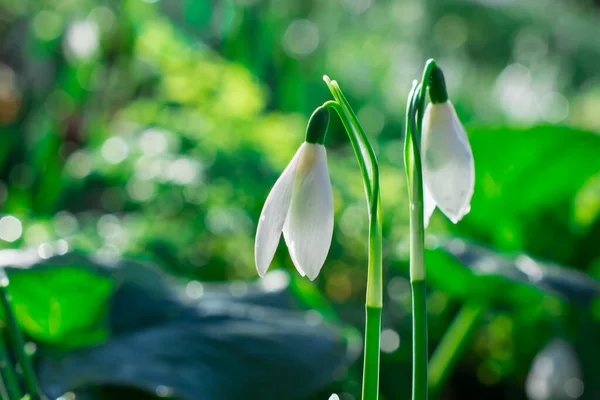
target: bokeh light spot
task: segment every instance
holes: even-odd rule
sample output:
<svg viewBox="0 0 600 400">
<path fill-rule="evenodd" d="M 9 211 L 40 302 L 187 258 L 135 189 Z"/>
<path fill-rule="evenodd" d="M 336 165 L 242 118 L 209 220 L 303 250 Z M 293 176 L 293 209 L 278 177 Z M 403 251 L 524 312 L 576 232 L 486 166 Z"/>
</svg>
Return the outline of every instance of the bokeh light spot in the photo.
<svg viewBox="0 0 600 400">
<path fill-rule="evenodd" d="M 190 281 L 186 286 L 185 291 L 187 296 L 191 299 L 198 299 L 203 296 L 204 288 L 201 282 L 197 281 Z"/>
<path fill-rule="evenodd" d="M 283 44 L 286 51 L 293 56 L 305 56 L 313 52 L 317 47 L 319 43 L 319 31 L 317 26 L 311 21 L 303 19 L 299 19 L 292 22 L 288 27 L 283 38 Z"/>
<path fill-rule="evenodd" d="M 384 329 L 381 333 L 381 341 L 380 348 L 382 352 L 387 353 L 393 353 L 399 348 L 400 344 L 400 337 L 398 333 L 392 329 Z"/>
<path fill-rule="evenodd" d="M 580 397 L 583 395 L 584 391 L 584 385 L 582 381 L 580 379 L 576 378 L 571 378 L 566 382 L 565 387 L 565 391 L 567 395 L 571 398 L 575 399 Z"/>
<path fill-rule="evenodd" d="M 162 131 L 157 129 L 148 129 L 141 134 L 139 139 L 139 143 L 140 147 L 144 153 L 148 156 L 155 156 L 160 154 L 166 151 L 168 147 L 168 142 L 166 134 Z"/>
<path fill-rule="evenodd" d="M 43 259 L 47 259 L 53 256 L 54 254 L 54 250 L 53 246 L 49 243 L 43 243 L 39 245 L 37 250 L 38 252 L 39 257 Z"/>
<path fill-rule="evenodd" d="M 516 61 L 525 65 L 531 65 L 537 61 L 541 61 L 546 57 L 548 50 L 548 46 L 544 40 L 540 37 L 539 33 L 530 28 L 525 28 L 520 31 L 516 37 L 513 51 L 514 57 Z"/>
<path fill-rule="evenodd" d="M 89 18 L 97 23 L 101 30 L 106 31 L 110 30 L 113 26 L 115 18 L 113 11 L 108 7 L 100 6 L 93 9 L 90 13 Z"/>
<path fill-rule="evenodd" d="M 65 44 L 67 52 L 73 56 L 76 60 L 87 60 L 97 52 L 99 45 L 99 29 L 97 23 L 91 20 L 75 21 L 68 29 L 66 36 L 66 40 Z"/>
<path fill-rule="evenodd" d="M 564 121 L 569 115 L 569 104 L 568 100 L 564 96 L 559 93 L 555 92 L 551 92 L 541 98 L 540 103 L 540 108 L 542 116 L 545 120 L 551 123 L 558 123 Z"/>
<path fill-rule="evenodd" d="M 89 155 L 86 151 L 82 150 L 78 150 L 71 154 L 68 159 L 66 163 L 65 167 L 69 174 L 75 178 L 81 179 L 86 177 L 91 171 L 92 167 L 92 161 Z"/>
<path fill-rule="evenodd" d="M 174 393 L 173 388 L 167 386 L 161 385 L 160 385 L 156 387 L 155 392 L 158 398 L 159 397 L 163 398 L 165 397 L 169 397 L 173 396 Z"/>
<path fill-rule="evenodd" d="M 54 229 L 58 236 L 63 237 L 68 236 L 74 233 L 78 230 L 79 226 L 77 219 L 74 215 L 67 211 L 59 211 L 54 217 Z"/>
<path fill-rule="evenodd" d="M 110 214 L 106 214 L 99 218 L 97 225 L 97 230 L 99 235 L 104 238 L 108 239 L 120 236 L 122 232 L 122 228 L 119 219 L 115 216 Z"/>
<path fill-rule="evenodd" d="M 47 225 L 43 223 L 32 223 L 24 230 L 24 234 L 23 236 L 24 242 L 27 247 L 34 247 L 49 240 L 50 240 L 51 236 Z"/>
<path fill-rule="evenodd" d="M 42 40 L 49 41 L 55 39 L 61 34 L 63 27 L 63 21 L 62 17 L 59 13 L 47 10 L 43 10 L 36 14 L 32 21 L 32 30 L 35 36 Z"/>
<path fill-rule="evenodd" d="M 67 253 L 69 249 L 69 245 L 67 241 L 63 239 L 59 239 L 54 245 L 54 249 L 55 253 L 59 255 L 63 255 Z"/>
<path fill-rule="evenodd" d="M 156 185 L 151 181 L 146 181 L 140 180 L 133 178 L 128 181 L 127 187 L 127 191 L 130 197 L 135 201 L 144 202 L 151 199 L 154 195 L 156 190 Z"/>
<path fill-rule="evenodd" d="M 385 116 L 377 107 L 368 105 L 360 109 L 357 116 L 367 134 L 372 135 L 376 135 L 380 134 L 384 127 L 385 123 Z"/>
<path fill-rule="evenodd" d="M 13 242 L 20 238 L 22 234 L 23 230 L 22 224 L 20 220 L 13 216 L 8 215 L 1 218 L 0 221 L 0 239 L 1 239 L 7 242 Z"/>
<path fill-rule="evenodd" d="M 451 51 L 455 50 L 465 43 L 467 39 L 467 25 L 463 18 L 459 17 L 460 16 L 449 14 L 451 15 L 446 15 L 439 19 L 434 28 L 434 37 L 439 44 L 444 47 L 446 51 Z"/>
<path fill-rule="evenodd" d="M 391 300 L 396 302 L 403 303 L 407 300 L 410 300 L 410 284 L 408 280 L 403 277 L 393 277 L 387 285 L 387 293 Z"/>
<path fill-rule="evenodd" d="M 24 346 L 24 350 L 27 355 L 31 356 L 35 354 L 37 350 L 37 345 L 32 341 L 27 341 Z"/>
<path fill-rule="evenodd" d="M 499 103 L 507 115 L 511 118 L 519 121 L 528 122 L 532 122 L 537 119 L 539 112 L 538 96 L 534 90 L 530 70 L 519 64 L 511 64 L 504 69 L 497 79 L 495 89 L 496 93 L 499 97 Z"/>
<path fill-rule="evenodd" d="M 317 311 L 315 310 L 309 310 L 305 313 L 304 317 L 306 324 L 310 326 L 316 326 L 322 323 L 323 319 L 322 315 Z"/>
<path fill-rule="evenodd" d="M 276 291 L 285 289 L 288 285 L 290 281 L 290 276 L 285 272 L 281 270 L 276 270 L 268 273 L 264 278 L 259 281 L 263 289 L 268 292 Z"/>
<path fill-rule="evenodd" d="M 183 185 L 191 183 L 197 178 L 200 168 L 199 163 L 195 160 L 183 157 L 181 157 L 170 163 L 167 172 L 168 179 L 173 182 L 179 184 Z"/>
<path fill-rule="evenodd" d="M 113 164 L 117 164 L 125 160 L 129 152 L 129 148 L 125 140 L 119 137 L 115 136 L 106 140 L 102 146 L 101 151 L 102 157 L 109 163 Z"/>
</svg>

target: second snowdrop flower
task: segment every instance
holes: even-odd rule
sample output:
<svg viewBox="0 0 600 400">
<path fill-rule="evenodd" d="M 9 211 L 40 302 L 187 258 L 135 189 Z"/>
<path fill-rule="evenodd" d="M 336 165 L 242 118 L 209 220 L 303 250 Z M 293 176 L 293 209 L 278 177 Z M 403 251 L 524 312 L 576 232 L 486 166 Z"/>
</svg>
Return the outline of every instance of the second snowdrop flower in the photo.
<svg viewBox="0 0 600 400">
<path fill-rule="evenodd" d="M 329 120 L 329 114 L 326 108 L 319 107 L 310 118 L 306 135 L 306 139 L 273 187 L 267 198 L 259 219 L 255 243 L 255 261 L 259 275 L 264 276 L 274 256 L 282 233 L 294 264 L 301 275 L 313 280 L 317 277 L 325 261 L 332 241 L 334 212 L 333 205 L 333 196 L 327 164 L 326 150 L 323 144 Z"/>
<path fill-rule="evenodd" d="M 421 141 L 421 152 L 423 176 L 424 214 L 425 227 L 436 206 L 455 224 L 470 211 L 470 203 L 474 188 L 475 178 L 473 156 L 466 132 L 457 115 L 452 103 L 448 98 L 443 74 L 440 68 L 436 67 L 432 72 L 429 93 L 431 102 L 427 107 L 424 114 Z"/>
</svg>

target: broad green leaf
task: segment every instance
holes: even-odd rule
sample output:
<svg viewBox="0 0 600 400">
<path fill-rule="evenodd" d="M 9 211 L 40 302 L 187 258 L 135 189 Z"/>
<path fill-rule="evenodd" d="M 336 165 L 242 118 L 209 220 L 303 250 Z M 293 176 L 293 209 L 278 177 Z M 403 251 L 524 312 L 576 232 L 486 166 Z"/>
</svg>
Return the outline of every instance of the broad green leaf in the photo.
<svg viewBox="0 0 600 400">
<path fill-rule="evenodd" d="M 286 298 L 289 294 L 289 278 L 281 271 L 271 272 L 264 280 L 246 283 L 214 284 L 192 281 L 185 285 L 174 285 L 170 277 L 151 266 L 136 262 L 115 263 L 114 276 L 119 276 L 120 284 L 111 301 L 111 339 L 103 344 L 41 359 L 38 371 L 41 385 L 49 396 L 56 398 L 67 392 L 107 386 L 141 390 L 152 394 L 167 390 L 170 396 L 185 399 L 209 398 L 226 400 L 235 398 L 286 399 L 301 399 L 332 381 L 358 356 L 361 346 L 355 333 L 315 317 L 314 311 L 302 312 L 291 310 Z"/>
<path fill-rule="evenodd" d="M 461 262 L 442 248 L 436 249 L 426 250 L 427 281 L 430 286 L 446 293 L 453 297 L 469 300 L 477 299 L 484 303 L 523 306 L 540 302 L 545 294 L 522 282 L 512 281 L 498 274 L 479 274 Z"/>
<path fill-rule="evenodd" d="M 529 306 L 542 301 L 549 296 L 555 297 L 582 304 L 589 304 L 600 295 L 600 283 L 581 271 L 537 260 L 521 252 L 504 253 L 460 239 L 435 237 L 435 246 L 426 250 L 427 280 L 429 285 L 450 295 L 465 300 L 477 299 L 484 303 L 520 306 Z"/>
<path fill-rule="evenodd" d="M 466 288 L 466 295 L 472 295 L 476 293 L 480 295 L 486 294 L 497 301 L 509 300 L 513 302 L 520 302 L 533 300 L 536 296 L 525 289 L 524 284 L 539 290 L 540 294 L 544 292 L 562 297 L 568 300 L 588 304 L 600 294 L 600 283 L 582 272 L 569 268 L 536 260 L 523 253 L 515 253 L 507 255 L 503 255 L 491 249 L 458 239 L 452 239 L 442 242 L 438 250 L 431 253 L 443 252 L 468 269 L 477 282 L 469 282 L 470 287 Z M 454 281 L 448 276 L 454 275 L 459 267 L 455 265 L 453 270 L 446 275 L 448 281 Z M 438 253 L 433 259 L 442 256 Z M 433 268 L 434 272 L 442 267 Z"/>
<path fill-rule="evenodd" d="M 577 243 L 582 239 L 579 233 L 586 230 L 580 224 L 590 224 L 594 222 L 593 218 L 576 220 L 572 218 L 575 199 L 578 192 L 586 183 L 600 172 L 600 136 L 595 133 L 555 126 L 540 126 L 529 129 L 468 129 L 476 166 L 476 184 L 470 212 L 463 221 L 451 229 L 463 236 L 472 238 L 505 251 L 523 250 L 532 255 L 560 263 L 568 263 L 576 257 Z"/>
<path fill-rule="evenodd" d="M 16 319 L 24 331 L 35 340 L 68 348 L 91 344 L 100 342 L 108 337 L 108 310 L 109 298 L 113 291 L 114 281 L 103 273 L 86 258 L 75 254 L 55 257 L 44 260 L 29 252 L 12 250 L 0 251 L 0 265 L 5 267 L 9 282 L 8 290 L 11 296 Z"/>
<path fill-rule="evenodd" d="M 203 315 L 192 321 L 183 321 L 160 325 L 114 338 L 101 345 L 75 351 L 58 360 L 45 359 L 39 371 L 40 382 L 46 393 L 55 398 L 67 392 L 98 386 L 117 386 L 141 389 L 153 393 L 159 393 L 162 387 L 167 387 L 176 398 L 194 400 L 201 398 L 216 400 L 226 400 L 238 398 L 274 400 L 285 399 L 301 399 L 334 380 L 338 372 L 355 357 L 349 357 L 348 345 L 342 340 L 341 332 L 331 325 L 310 326 L 292 312 L 259 307 L 228 307 L 226 302 L 212 309 L 202 308 Z"/>
</svg>

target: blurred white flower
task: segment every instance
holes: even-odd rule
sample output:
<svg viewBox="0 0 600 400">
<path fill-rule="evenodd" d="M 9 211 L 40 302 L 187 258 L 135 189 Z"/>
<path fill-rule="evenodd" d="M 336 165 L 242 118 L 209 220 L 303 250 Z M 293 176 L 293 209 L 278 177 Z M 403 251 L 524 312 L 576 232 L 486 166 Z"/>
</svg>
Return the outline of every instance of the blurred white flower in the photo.
<svg viewBox="0 0 600 400">
<path fill-rule="evenodd" d="M 332 394 L 329 399 L 330 400 L 340 400 L 339 396 L 336 394 Z"/>
<path fill-rule="evenodd" d="M 426 227 L 436 206 L 455 224 L 470 211 L 470 203 L 474 188 L 475 177 L 473 156 L 466 132 L 459 119 L 451 101 L 447 100 L 439 103 L 429 103 L 424 114 L 421 143 L 422 169 L 423 170 L 424 220 Z"/>
<path fill-rule="evenodd" d="M 584 391 L 584 385 L 581 379 L 581 368 L 576 354 L 571 346 L 566 342 L 560 339 L 556 339 L 549 344 L 537 354 L 533 362 L 526 383 L 526 391 L 527 395 L 530 400 L 563 400 L 580 398 Z"/>
<path fill-rule="evenodd" d="M 272 260 L 280 239 L 282 232 L 292 260 L 300 274 L 313 280 L 318 276 L 328 253 L 332 239 L 334 210 L 332 189 L 328 171 L 325 147 L 321 144 L 304 142 L 273 187 L 267 198 L 258 223 L 255 245 L 255 261 L 259 275 L 264 276 Z"/>
</svg>

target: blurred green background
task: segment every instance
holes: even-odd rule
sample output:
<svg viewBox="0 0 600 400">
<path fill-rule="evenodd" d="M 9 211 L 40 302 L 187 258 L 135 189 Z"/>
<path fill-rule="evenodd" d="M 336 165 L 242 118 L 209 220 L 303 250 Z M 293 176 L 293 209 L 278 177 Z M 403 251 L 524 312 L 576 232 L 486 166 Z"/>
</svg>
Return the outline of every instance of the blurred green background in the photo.
<svg viewBox="0 0 600 400">
<path fill-rule="evenodd" d="M 269 190 L 302 141 L 307 118 L 316 107 L 331 98 L 321 76 L 325 73 L 340 83 L 376 149 L 381 166 L 386 289 L 381 384 L 382 399 L 408 398 L 410 390 L 410 301 L 406 267 L 408 218 L 402 154 L 404 101 L 413 79 L 419 79 L 425 60 L 433 56 L 446 73 L 450 96 L 471 137 L 478 180 L 471 214 L 455 227 L 436 211 L 429 233 L 456 236 L 487 246 L 499 254 L 522 254 L 600 277 L 600 137 L 593 132 L 600 131 L 600 11 L 594 1 L 396 1 L 126 0 L 0 0 L 0 247 L 7 249 L 33 249 L 42 260 L 74 250 L 94 255 L 107 264 L 129 257 L 152 260 L 173 275 L 196 282 L 256 279 L 253 250 L 256 222 Z M 429 303 L 430 346 L 433 350 L 462 303 L 474 299 L 486 305 L 480 324 L 442 398 L 539 399 L 600 399 L 600 304 L 594 296 L 574 305 L 561 290 L 544 291 L 547 277 L 518 257 L 513 265 L 528 277 L 528 285 L 512 286 L 503 272 L 455 268 L 432 249 Z M 301 281 L 295 293 L 325 315 L 335 315 L 362 330 L 366 261 L 367 220 L 363 189 L 356 161 L 339 121 L 334 120 L 327 141 L 330 173 L 334 190 L 336 222 L 331 252 L 315 287 Z M 525 394 L 526 379 L 535 355 L 557 338 L 568 343 L 582 370 L 567 377 L 575 388 L 560 396 L 533 389 Z M 360 398 L 360 360 L 314 399 L 336 390 L 346 400 Z M 272 266 L 295 270 L 282 244 Z M 576 294 L 585 290 L 576 283 L 569 289 Z M 427 240 L 435 248 L 436 237 Z"/>
</svg>

